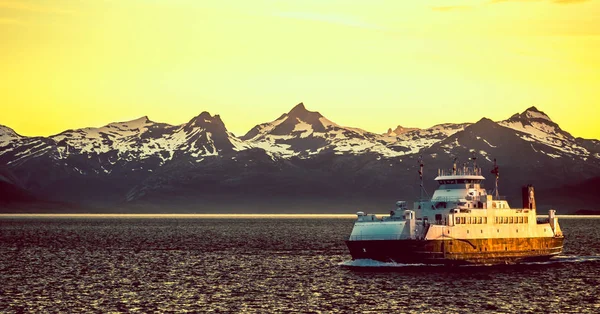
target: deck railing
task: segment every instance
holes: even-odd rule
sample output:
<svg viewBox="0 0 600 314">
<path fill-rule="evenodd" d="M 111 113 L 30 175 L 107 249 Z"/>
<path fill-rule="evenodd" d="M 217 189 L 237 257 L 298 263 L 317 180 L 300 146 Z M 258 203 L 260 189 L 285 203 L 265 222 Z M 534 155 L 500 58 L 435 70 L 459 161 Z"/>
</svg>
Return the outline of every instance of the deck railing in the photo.
<svg viewBox="0 0 600 314">
<path fill-rule="evenodd" d="M 465 167 L 459 167 L 455 170 L 451 169 L 438 169 L 438 176 L 443 176 L 460 175 L 464 175 L 481 176 L 482 172 L 481 168 Z"/>
</svg>

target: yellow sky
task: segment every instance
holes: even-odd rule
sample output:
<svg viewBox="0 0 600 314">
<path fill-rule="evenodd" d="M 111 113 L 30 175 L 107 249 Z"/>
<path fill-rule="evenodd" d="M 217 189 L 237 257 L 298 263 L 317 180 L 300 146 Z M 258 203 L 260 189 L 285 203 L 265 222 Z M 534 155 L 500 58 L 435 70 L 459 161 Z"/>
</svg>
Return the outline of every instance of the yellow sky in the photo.
<svg viewBox="0 0 600 314">
<path fill-rule="evenodd" d="M 496 120 L 504 119 L 533 105 L 544 111 L 564 129 L 576 136 L 600 139 L 600 1 L 555 0 L 489 1 L 446 0 L 432 1 L 364 0 L 152 0 L 0 0 L 0 123 L 24 135 L 51 135 L 70 128 L 97 126 L 147 115 L 154 121 L 181 124 L 203 111 L 220 114 L 229 130 L 241 136 L 256 124 L 275 119 L 302 100 L 309 110 L 317 110 L 336 123 L 380 133 L 399 124 L 408 127 L 426 127 L 445 122 L 474 122 L 483 116 Z"/>
</svg>

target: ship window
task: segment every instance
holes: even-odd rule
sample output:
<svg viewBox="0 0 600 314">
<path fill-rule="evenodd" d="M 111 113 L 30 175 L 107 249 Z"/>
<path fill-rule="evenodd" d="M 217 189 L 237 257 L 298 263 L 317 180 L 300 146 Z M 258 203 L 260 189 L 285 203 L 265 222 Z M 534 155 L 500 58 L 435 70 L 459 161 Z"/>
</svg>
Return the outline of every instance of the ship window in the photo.
<svg viewBox="0 0 600 314">
<path fill-rule="evenodd" d="M 508 222 L 508 217 L 503 217 L 504 224 L 507 224 Z"/>
<path fill-rule="evenodd" d="M 519 217 L 519 223 L 523 223 L 523 217 Z"/>
<path fill-rule="evenodd" d="M 525 221 L 525 223 L 528 223 L 528 217 L 524 217 Z"/>
<path fill-rule="evenodd" d="M 461 219 L 461 224 L 465 224 L 466 222 L 464 221 L 466 221 L 465 217 L 460 217 Z"/>
<path fill-rule="evenodd" d="M 509 223 L 512 224 L 513 224 L 513 217 L 509 217 Z"/>
<path fill-rule="evenodd" d="M 467 230 L 467 234 L 469 234 L 469 230 Z"/>
<path fill-rule="evenodd" d="M 483 217 L 483 223 L 486 224 L 487 224 L 487 217 Z"/>
<path fill-rule="evenodd" d="M 495 222 L 497 225 L 498 221 L 498 217 L 495 217 Z"/>
<path fill-rule="evenodd" d="M 460 217 L 456 217 L 455 220 L 456 220 L 456 224 L 460 224 Z"/>
<path fill-rule="evenodd" d="M 478 217 L 478 224 L 482 224 L 482 217 Z"/>
<path fill-rule="evenodd" d="M 481 230 L 481 233 L 483 233 L 483 230 Z"/>
</svg>

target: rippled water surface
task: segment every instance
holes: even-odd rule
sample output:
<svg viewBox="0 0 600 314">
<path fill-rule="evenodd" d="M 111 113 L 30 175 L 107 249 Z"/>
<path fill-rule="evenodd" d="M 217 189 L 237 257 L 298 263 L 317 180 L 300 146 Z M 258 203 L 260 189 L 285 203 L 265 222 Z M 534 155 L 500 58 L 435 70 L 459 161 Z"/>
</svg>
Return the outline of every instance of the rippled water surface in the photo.
<svg viewBox="0 0 600 314">
<path fill-rule="evenodd" d="M 430 267 L 367 263 L 357 270 L 343 266 L 352 264 L 344 242 L 352 228 L 353 220 L 346 218 L 296 218 L 292 219 L 248 218 L 212 219 L 202 218 L 93 218 L 75 217 L 0 218 L 0 312 L 210 312 L 344 312 L 355 311 L 381 313 L 388 312 L 557 312 L 600 312 L 600 219 L 564 219 L 559 222 L 566 236 L 564 255 L 548 263 L 508 266 Z"/>
</svg>

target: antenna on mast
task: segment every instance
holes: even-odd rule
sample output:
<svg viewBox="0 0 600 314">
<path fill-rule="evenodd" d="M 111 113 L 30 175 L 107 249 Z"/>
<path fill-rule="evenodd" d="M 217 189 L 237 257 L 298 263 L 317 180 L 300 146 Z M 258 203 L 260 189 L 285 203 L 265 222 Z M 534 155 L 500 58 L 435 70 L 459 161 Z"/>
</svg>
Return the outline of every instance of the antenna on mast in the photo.
<svg viewBox="0 0 600 314">
<path fill-rule="evenodd" d="M 418 160 L 419 164 L 419 168 L 420 166 L 418 173 L 419 171 L 420 181 L 420 199 L 423 199 L 423 194 L 425 194 L 426 196 L 427 193 L 424 188 L 423 179 L 423 170 L 424 166 L 422 158 L 422 155 L 420 155 Z"/>
<path fill-rule="evenodd" d="M 477 162 L 476 164 L 477 157 L 475 156 L 475 152 L 472 152 L 472 157 L 470 158 L 473 162 L 473 170 L 476 174 L 477 170 Z"/>
<path fill-rule="evenodd" d="M 494 195 L 497 200 L 499 197 L 498 183 L 499 179 L 499 168 L 497 165 L 496 159 L 494 157 L 494 167 L 491 173 L 495 175 L 495 184 Z"/>
<path fill-rule="evenodd" d="M 456 163 L 457 161 L 457 157 L 455 157 L 453 161 L 452 175 L 456 175 L 457 171 L 457 167 Z"/>
</svg>

